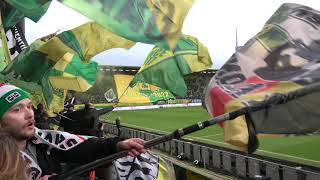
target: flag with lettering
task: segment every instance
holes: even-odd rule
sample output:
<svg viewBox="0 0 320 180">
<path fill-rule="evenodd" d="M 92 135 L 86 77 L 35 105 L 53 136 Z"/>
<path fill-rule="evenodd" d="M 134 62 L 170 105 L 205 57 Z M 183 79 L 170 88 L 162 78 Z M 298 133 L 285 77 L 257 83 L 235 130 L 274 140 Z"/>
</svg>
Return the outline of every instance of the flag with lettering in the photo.
<svg viewBox="0 0 320 180">
<path fill-rule="evenodd" d="M 135 76 L 130 85 L 133 86 L 139 82 L 143 82 L 157 86 L 164 89 L 168 90 L 174 94 L 181 97 L 185 97 L 187 93 L 187 87 L 184 80 L 184 76 L 193 73 L 202 71 L 207 69 L 212 66 L 212 62 L 207 48 L 193 36 L 183 35 L 178 42 L 176 49 L 174 51 L 170 51 L 157 47 L 153 48 L 147 57 L 144 63 L 141 67 L 139 71 Z"/>
<path fill-rule="evenodd" d="M 320 81 L 320 47 L 319 43 L 320 35 L 320 12 L 311 8 L 302 5 L 286 3 L 281 6 L 265 24 L 262 30 L 242 47 L 239 48 L 214 76 L 208 86 L 206 93 L 206 105 L 211 115 L 216 116 L 247 106 L 252 106 L 270 96 L 277 93 L 281 93 L 286 94 L 301 88 L 305 88 Z M 258 146 L 255 134 L 302 134 L 311 133 L 319 131 L 320 127 L 318 108 L 320 104 L 319 93 L 313 93 L 281 105 L 272 106 L 266 110 L 251 113 L 223 123 L 225 141 L 250 152 L 254 151 Z"/>
<path fill-rule="evenodd" d="M 129 83 L 130 83 L 134 76 L 130 75 L 118 74 L 113 75 L 115 86 L 111 86 L 109 87 L 111 88 L 106 91 L 105 96 L 107 100 L 112 100 L 108 102 L 132 103 L 152 103 L 160 101 L 163 101 L 171 99 L 175 99 L 175 97 L 167 90 L 145 83 L 141 83 L 135 84 L 137 85 L 133 87 L 129 87 Z M 115 97 L 114 99 L 112 95 L 117 95 L 116 99 Z M 112 87 L 116 87 L 113 90 Z M 110 93 L 111 90 L 114 93 Z"/>
<path fill-rule="evenodd" d="M 95 84 L 88 91 L 80 93 L 76 92 L 72 94 L 76 99 L 80 99 L 85 102 L 85 101 L 89 101 L 96 104 L 98 106 L 102 106 L 107 105 L 104 103 L 118 103 L 130 105 L 135 104 L 148 104 L 155 103 L 172 99 L 175 99 L 171 92 L 153 85 L 145 83 L 137 83 L 134 87 L 129 87 L 129 84 L 132 80 L 136 71 L 135 68 L 129 70 L 130 68 L 114 66 L 107 66 L 103 65 L 98 67 L 98 71 Z"/>
<path fill-rule="evenodd" d="M 24 30 L 24 21 L 21 22 L 5 30 L 3 29 L 4 35 L 3 33 L 3 37 L 1 33 L 0 46 L 0 71 L 2 71 L 8 64 L 13 59 L 20 53 L 25 49 L 27 48 L 28 44 L 25 37 Z M 6 41 L 7 49 L 4 49 L 2 39 L 6 39 Z M 7 51 L 8 55 L 8 57 L 6 57 L 5 51 Z"/>
<path fill-rule="evenodd" d="M 114 163 L 116 174 L 119 180 L 134 180 L 138 179 L 149 180 L 175 180 L 175 176 L 173 164 L 172 163 L 165 160 L 159 155 L 153 153 L 149 151 L 149 152 L 144 153 L 139 156 L 135 157 L 128 156 L 115 160 Z M 110 178 L 114 180 L 114 177 Z"/>
<path fill-rule="evenodd" d="M 24 22 L 24 18 L 27 17 L 31 19 L 36 22 L 45 14 L 52 0 L 34 1 L 36 0 L 26 0 L 22 1 L 18 0 L 5 0 L 0 2 L 1 14 L 1 29 L 0 27 L 1 35 L 1 40 L 6 38 L 6 41 L 1 41 L 0 46 L 0 72 L 24 49 L 28 46 L 28 44 L 25 38 Z"/>
<path fill-rule="evenodd" d="M 150 44 L 154 44 L 165 49 L 174 49 L 179 38 L 180 38 L 183 22 L 194 1 L 195 0 L 167 0 L 163 1 L 141 0 L 123 0 L 119 1 L 107 0 L 76 0 L 78 1 L 70 0 L 57 0 L 60 2 L 79 12 L 89 18 L 97 22 L 116 34 L 136 42 L 141 42 Z"/>
</svg>

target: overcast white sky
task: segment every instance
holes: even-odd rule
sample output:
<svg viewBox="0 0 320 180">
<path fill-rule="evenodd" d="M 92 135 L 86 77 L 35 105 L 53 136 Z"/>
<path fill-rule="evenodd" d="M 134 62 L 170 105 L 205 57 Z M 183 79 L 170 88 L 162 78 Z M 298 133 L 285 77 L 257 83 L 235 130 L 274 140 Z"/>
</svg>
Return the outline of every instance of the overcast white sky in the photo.
<svg viewBox="0 0 320 180">
<path fill-rule="evenodd" d="M 204 0 L 196 0 L 185 20 L 182 33 L 197 37 L 202 43 L 208 47 L 213 63 L 213 68 L 220 68 L 232 54 L 235 48 L 235 29 L 238 28 L 238 44 L 242 45 L 253 36 L 260 31 L 264 24 L 278 8 L 283 3 L 288 2 L 306 5 L 320 11 L 320 0 L 290 0 L 286 1 L 282 0 L 226 0 L 222 1 Z M 55 1 L 53 1 L 47 13 L 42 17 L 37 24 L 27 19 L 26 22 L 26 36 L 29 43 L 40 37 L 54 32 L 60 29 L 63 31 L 73 28 L 88 21 L 88 19 L 80 14 L 66 7 Z M 117 49 L 109 50 L 92 58 L 100 64 L 109 65 L 118 65 L 137 66 L 142 65 L 146 56 L 153 46 L 139 43 L 129 50 Z"/>
</svg>

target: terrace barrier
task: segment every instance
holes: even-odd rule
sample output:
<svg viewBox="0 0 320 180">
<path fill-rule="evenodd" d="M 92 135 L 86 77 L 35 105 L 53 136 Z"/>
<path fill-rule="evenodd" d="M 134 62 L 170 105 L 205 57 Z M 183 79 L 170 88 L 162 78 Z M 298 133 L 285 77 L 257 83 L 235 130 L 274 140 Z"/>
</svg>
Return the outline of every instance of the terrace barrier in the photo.
<svg viewBox="0 0 320 180">
<path fill-rule="evenodd" d="M 214 173 L 224 174 L 230 176 L 236 177 L 238 179 L 285 180 L 320 180 L 320 168 L 279 159 L 258 155 L 249 155 L 242 152 L 209 144 L 183 139 L 177 140 L 176 139 L 154 146 L 156 150 L 176 158 L 182 161 L 186 161 L 193 164 L 194 166 L 208 170 Z M 121 126 L 122 133 L 122 137 L 127 138 L 134 138 L 134 137 L 143 139 L 147 141 L 155 138 L 161 136 L 161 134 L 125 126 Z M 112 123 L 108 123 L 104 131 L 110 134 L 116 135 L 119 133 L 116 125 Z"/>
</svg>

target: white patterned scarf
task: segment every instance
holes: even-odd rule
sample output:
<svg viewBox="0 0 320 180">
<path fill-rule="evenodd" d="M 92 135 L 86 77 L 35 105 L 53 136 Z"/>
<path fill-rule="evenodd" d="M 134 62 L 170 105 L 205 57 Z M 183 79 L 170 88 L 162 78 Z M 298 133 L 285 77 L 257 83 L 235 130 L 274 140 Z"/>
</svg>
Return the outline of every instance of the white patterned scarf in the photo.
<svg viewBox="0 0 320 180">
<path fill-rule="evenodd" d="M 35 134 L 31 141 L 31 143 L 36 144 L 45 144 L 49 146 L 48 151 L 49 152 L 52 148 L 61 150 L 66 151 L 73 148 L 78 145 L 90 138 L 96 138 L 92 136 L 83 136 L 79 135 L 71 134 L 67 132 L 52 130 L 43 130 L 36 128 L 35 129 Z M 35 160 L 26 153 L 21 151 L 21 154 L 24 160 L 27 162 L 28 168 L 27 172 L 29 180 L 37 180 L 41 177 L 42 173 L 42 171 L 38 164 L 37 164 Z"/>
</svg>

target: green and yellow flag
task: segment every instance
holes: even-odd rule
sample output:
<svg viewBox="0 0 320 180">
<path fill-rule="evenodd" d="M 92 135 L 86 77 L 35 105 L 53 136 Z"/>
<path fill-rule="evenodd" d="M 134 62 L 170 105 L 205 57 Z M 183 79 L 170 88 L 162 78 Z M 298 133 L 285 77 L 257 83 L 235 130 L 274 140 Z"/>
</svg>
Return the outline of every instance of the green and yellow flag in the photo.
<svg viewBox="0 0 320 180">
<path fill-rule="evenodd" d="M 4 71 L 5 74 L 12 73 L 20 76 L 22 80 L 28 81 L 39 82 L 44 74 L 50 71 L 54 65 L 64 57 L 66 53 L 71 53 L 77 55 L 84 62 L 88 62 L 94 55 L 111 48 L 131 48 L 135 43 L 126 39 L 122 38 L 107 30 L 95 22 L 89 22 L 72 30 L 61 33 L 48 39 L 45 38 L 39 39 L 34 42 L 18 56 L 14 60 Z"/>
<path fill-rule="evenodd" d="M 209 54 L 207 48 L 203 45 L 195 38 L 187 35 L 183 35 L 178 42 L 176 49 L 173 51 L 168 51 L 162 48 L 156 47 L 150 52 L 141 68 L 134 78 L 130 85 L 131 87 L 139 82 L 143 82 L 151 84 L 167 90 L 181 97 L 185 97 L 187 92 L 187 88 L 184 80 L 184 76 L 195 72 L 199 72 L 209 68 L 213 65 Z"/>
<path fill-rule="evenodd" d="M 154 44 L 165 49 L 174 49 L 179 38 L 180 38 L 183 22 L 194 1 L 195 0 L 168 0 L 162 1 L 140 0 L 123 0 L 119 1 L 109 0 L 90 0 L 92 1 L 84 0 L 57 0 L 60 2 L 79 12 L 102 25 L 111 31 L 121 36 L 136 42 L 141 42 L 150 44 Z"/>
<path fill-rule="evenodd" d="M 12 26 L 7 27 L 6 28 L 4 23 L 8 20 L 8 17 L 10 14 L 15 8 L 10 5 L 4 1 L 0 1 L 0 12 L 1 16 L 0 25 L 0 40 L 1 38 L 0 47 L 0 71 L 2 71 L 11 61 L 13 59 L 24 49 L 28 46 L 28 44 L 25 38 L 24 33 L 24 22 L 21 18 L 20 21 L 14 22 Z M 9 20 L 10 22 L 10 17 Z"/>
<path fill-rule="evenodd" d="M 43 96 L 48 107 L 54 99 L 54 91 L 58 91 L 59 88 L 81 91 L 84 91 L 91 87 L 94 82 L 94 79 L 96 71 L 96 63 L 89 62 L 93 56 L 105 50 L 112 48 L 129 48 L 133 46 L 134 42 L 125 39 L 110 32 L 101 26 L 93 22 L 89 22 L 72 30 L 64 32 L 58 35 L 48 37 L 39 39 L 34 42 L 11 62 L 2 73 L 6 75 L 11 75 L 20 80 L 27 82 L 34 82 L 40 84 L 43 90 Z M 53 88 L 49 81 L 53 82 Z M 61 106 L 63 108 L 63 102 Z M 68 84 L 63 83 L 68 82 Z"/>
<path fill-rule="evenodd" d="M 92 61 L 91 61 L 87 63 L 83 63 L 79 57 L 79 56 L 69 53 L 66 53 L 62 59 L 56 63 L 52 70 L 50 71 L 49 76 L 50 83 L 51 83 L 53 87 L 61 89 L 73 90 L 74 91 L 83 92 L 89 89 L 95 82 L 97 74 L 97 68 L 98 66 L 96 62 Z"/>
<path fill-rule="evenodd" d="M 130 75 L 126 75 L 118 74 L 114 76 L 114 80 L 116 87 L 116 93 L 118 97 L 118 102 L 123 103 L 150 103 L 164 100 L 175 99 L 175 97 L 168 91 L 152 85 L 145 83 L 137 83 L 136 86 L 132 87 L 128 87 L 130 83 L 134 76 Z"/>
<path fill-rule="evenodd" d="M 194 1 L 195 0 L 168 0 L 164 1 L 138 0 L 124 0 L 120 1 L 106 0 L 93 0 L 89 1 L 85 0 L 57 0 L 60 2 L 79 12 L 102 25 L 111 31 L 121 36 L 136 42 L 141 42 L 150 44 L 154 44 L 165 49 L 174 49 L 179 38 L 180 38 L 183 22 Z M 5 0 L 10 11 L 6 15 L 4 26 L 6 28 L 11 27 L 21 21 L 25 16 L 36 22 L 45 14 L 52 0 Z"/>
<path fill-rule="evenodd" d="M 73 93 L 73 96 L 77 99 L 81 99 L 84 101 L 89 101 L 97 104 L 114 103 L 129 104 L 133 105 L 134 104 L 138 105 L 155 103 L 159 101 L 163 101 L 175 98 L 170 91 L 145 83 L 137 83 L 134 87 L 129 87 L 129 83 L 133 80 L 134 75 L 133 71 L 127 71 L 121 68 L 113 66 L 98 66 L 98 72 L 95 84 L 88 91 L 80 93 Z"/>
</svg>

